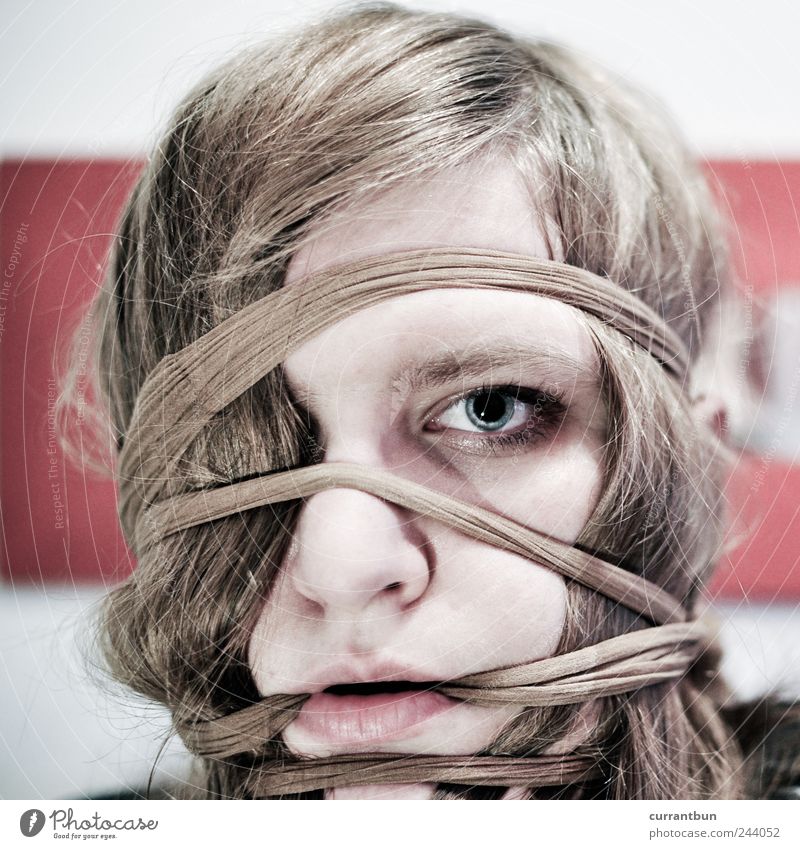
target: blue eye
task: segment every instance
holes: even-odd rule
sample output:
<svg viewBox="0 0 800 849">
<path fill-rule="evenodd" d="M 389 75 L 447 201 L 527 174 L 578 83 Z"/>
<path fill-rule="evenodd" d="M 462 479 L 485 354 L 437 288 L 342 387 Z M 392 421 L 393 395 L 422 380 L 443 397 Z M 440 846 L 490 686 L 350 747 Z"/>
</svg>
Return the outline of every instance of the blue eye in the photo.
<svg viewBox="0 0 800 849">
<path fill-rule="evenodd" d="M 441 433 L 442 437 L 460 450 L 497 452 L 505 447 L 527 445 L 559 427 L 565 415 L 566 408 L 560 396 L 539 390 L 515 386 L 483 386 L 464 396 L 455 400 L 429 423 L 427 430 Z"/>
<path fill-rule="evenodd" d="M 464 400 L 464 410 L 469 421 L 480 429 L 488 431 L 496 431 L 501 429 L 513 419 L 517 406 L 524 407 L 510 393 L 493 390 L 483 390 L 479 393 L 470 396 Z"/>
</svg>

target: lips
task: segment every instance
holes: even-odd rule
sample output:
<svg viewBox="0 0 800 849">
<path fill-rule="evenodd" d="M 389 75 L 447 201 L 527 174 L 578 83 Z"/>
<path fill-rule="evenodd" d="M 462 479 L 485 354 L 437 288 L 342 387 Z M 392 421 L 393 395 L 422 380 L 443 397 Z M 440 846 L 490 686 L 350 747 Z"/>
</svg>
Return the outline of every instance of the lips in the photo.
<svg viewBox="0 0 800 849">
<path fill-rule="evenodd" d="M 304 705 L 294 724 L 298 730 L 322 742 L 359 744 L 384 741 L 413 731 L 415 727 L 456 706 L 458 702 L 436 691 L 432 682 L 386 681 L 377 683 L 365 682 L 335 685 L 312 695 Z"/>
</svg>

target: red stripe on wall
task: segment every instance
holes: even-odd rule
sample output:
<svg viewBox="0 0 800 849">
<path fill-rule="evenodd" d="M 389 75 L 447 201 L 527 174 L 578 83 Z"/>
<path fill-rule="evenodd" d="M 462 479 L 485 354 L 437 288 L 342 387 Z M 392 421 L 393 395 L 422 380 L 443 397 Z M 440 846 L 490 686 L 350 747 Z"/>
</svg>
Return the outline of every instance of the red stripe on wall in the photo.
<svg viewBox="0 0 800 849">
<path fill-rule="evenodd" d="M 142 164 L 135 162 L 89 160 L 5 162 L 0 168 L 0 240 L 4 270 L 0 282 L 0 331 L 2 406 L 0 413 L 0 493 L 2 497 L 2 575 L 16 582 L 115 581 L 129 572 L 133 564 L 117 525 L 113 483 L 68 460 L 54 436 L 52 416 L 54 395 L 72 337 L 97 289 L 116 218 Z M 800 598 L 800 515 L 800 467 L 753 457 L 741 465 L 730 487 L 733 510 L 753 533 L 720 563 L 714 591 L 731 598 Z M 711 162 L 708 170 L 735 222 L 733 237 L 736 260 L 743 278 L 766 297 L 783 284 L 800 281 L 800 162 L 773 163 Z"/>
<path fill-rule="evenodd" d="M 0 169 L 2 216 L 0 220 L 3 268 L 0 296 L 3 300 L 0 379 L 2 406 L 0 413 L 0 453 L 3 547 L 3 575 L 18 582 L 113 580 L 131 569 L 131 563 L 116 522 L 113 484 L 70 461 L 57 441 L 53 419 L 55 398 L 73 332 L 80 326 L 86 306 L 96 293 L 115 220 L 142 164 L 96 160 L 5 162 Z"/>
<path fill-rule="evenodd" d="M 709 162 L 708 172 L 731 222 L 730 242 L 733 249 L 733 256 L 741 278 L 767 297 L 779 287 L 788 283 L 800 284 L 800 162 L 749 162 L 744 160 Z"/>
<path fill-rule="evenodd" d="M 777 599 L 800 599 L 800 470 L 799 466 L 758 457 L 743 457 L 727 490 L 736 536 L 744 537 L 735 548 L 721 559 L 711 586 L 712 594 L 731 599 L 743 598 L 768 602 Z"/>
</svg>

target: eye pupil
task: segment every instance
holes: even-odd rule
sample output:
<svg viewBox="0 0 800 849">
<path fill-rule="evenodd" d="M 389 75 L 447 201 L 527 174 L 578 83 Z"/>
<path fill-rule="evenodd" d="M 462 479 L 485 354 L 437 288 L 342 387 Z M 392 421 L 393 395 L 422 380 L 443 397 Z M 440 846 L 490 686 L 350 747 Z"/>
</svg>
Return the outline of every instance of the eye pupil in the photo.
<svg viewBox="0 0 800 849">
<path fill-rule="evenodd" d="M 505 425 L 513 417 L 514 407 L 513 399 L 506 394 L 495 391 L 483 391 L 469 398 L 466 405 L 466 412 L 473 424 L 484 429 L 495 430 Z"/>
</svg>

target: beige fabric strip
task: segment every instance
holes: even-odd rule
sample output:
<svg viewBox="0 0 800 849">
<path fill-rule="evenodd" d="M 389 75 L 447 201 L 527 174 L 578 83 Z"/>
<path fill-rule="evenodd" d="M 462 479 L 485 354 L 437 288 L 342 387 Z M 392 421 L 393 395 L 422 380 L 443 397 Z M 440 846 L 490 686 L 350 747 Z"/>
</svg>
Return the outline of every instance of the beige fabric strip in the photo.
<svg viewBox="0 0 800 849">
<path fill-rule="evenodd" d="M 157 502 L 186 448 L 213 416 L 281 363 L 287 354 L 327 327 L 361 309 L 404 294 L 438 288 L 508 290 L 554 298 L 598 317 L 648 351 L 679 379 L 686 376 L 689 358 L 681 339 L 640 299 L 605 278 L 566 264 L 514 254 L 464 249 L 414 251 L 371 258 L 316 274 L 255 301 L 177 353 L 165 357 L 152 372 L 141 389 L 119 461 L 121 523 L 135 547 L 135 524 L 143 505 Z"/>
<path fill-rule="evenodd" d="M 248 779 L 248 790 L 256 798 L 305 792 L 327 788 L 387 783 L 443 782 L 476 786 L 501 786 L 530 787 L 555 786 L 600 777 L 601 771 L 596 761 L 589 757 L 543 755 L 528 758 L 487 756 L 461 757 L 434 756 L 356 755 L 301 761 L 283 765 L 264 764 Z"/>
<path fill-rule="evenodd" d="M 628 692 L 650 684 L 679 677 L 703 648 L 710 634 L 703 623 L 695 621 L 650 628 L 618 636 L 570 653 L 508 668 L 488 671 L 441 684 L 432 689 L 456 699 L 482 704 L 517 704 L 521 707 L 551 706 L 578 703 L 594 698 Z M 309 694 L 269 696 L 257 703 L 217 719 L 184 724 L 178 730 L 189 751 L 207 757 L 224 758 L 250 751 L 257 754 L 294 719 Z"/>
<path fill-rule="evenodd" d="M 651 582 L 482 507 L 470 504 L 384 471 L 345 463 L 326 463 L 264 475 L 222 487 L 169 497 L 170 484 L 185 449 L 215 415 L 277 366 L 298 346 L 346 316 L 390 298 L 434 288 L 461 288 L 524 292 L 557 299 L 601 319 L 649 352 L 679 381 L 687 376 L 689 357 L 681 340 L 643 301 L 610 281 L 573 266 L 512 254 L 464 249 L 414 251 L 372 258 L 317 274 L 261 298 L 229 318 L 184 349 L 163 359 L 142 387 L 119 460 L 120 518 L 130 544 L 139 555 L 168 535 L 256 507 L 303 498 L 336 486 L 359 489 L 446 524 L 469 536 L 540 563 L 636 611 L 659 625 L 619 636 L 575 652 L 506 669 L 491 670 L 438 685 L 436 689 L 453 698 L 484 704 L 514 704 L 531 707 L 577 703 L 681 677 L 709 639 L 702 624 L 689 621 L 679 601 Z M 177 729 L 190 750 L 207 758 L 255 757 L 248 786 L 251 795 L 277 795 L 354 784 L 429 781 L 532 787 L 580 780 L 598 774 L 595 762 L 577 756 L 521 758 L 396 756 L 372 754 L 281 763 L 258 762 L 259 754 L 296 716 L 309 694 L 282 694 L 216 719 L 183 724 Z"/>
<path fill-rule="evenodd" d="M 686 614 L 678 601 L 653 583 L 573 547 L 557 541 L 491 511 L 447 496 L 434 490 L 379 469 L 344 463 L 322 463 L 316 465 L 268 475 L 215 489 L 196 492 L 168 499 L 143 513 L 136 528 L 138 544 L 143 551 L 148 532 L 153 543 L 166 536 L 186 528 L 258 506 L 307 497 L 318 492 L 339 487 L 359 489 L 441 522 L 471 537 L 533 560 L 606 595 L 658 623 L 683 621 Z"/>
</svg>

